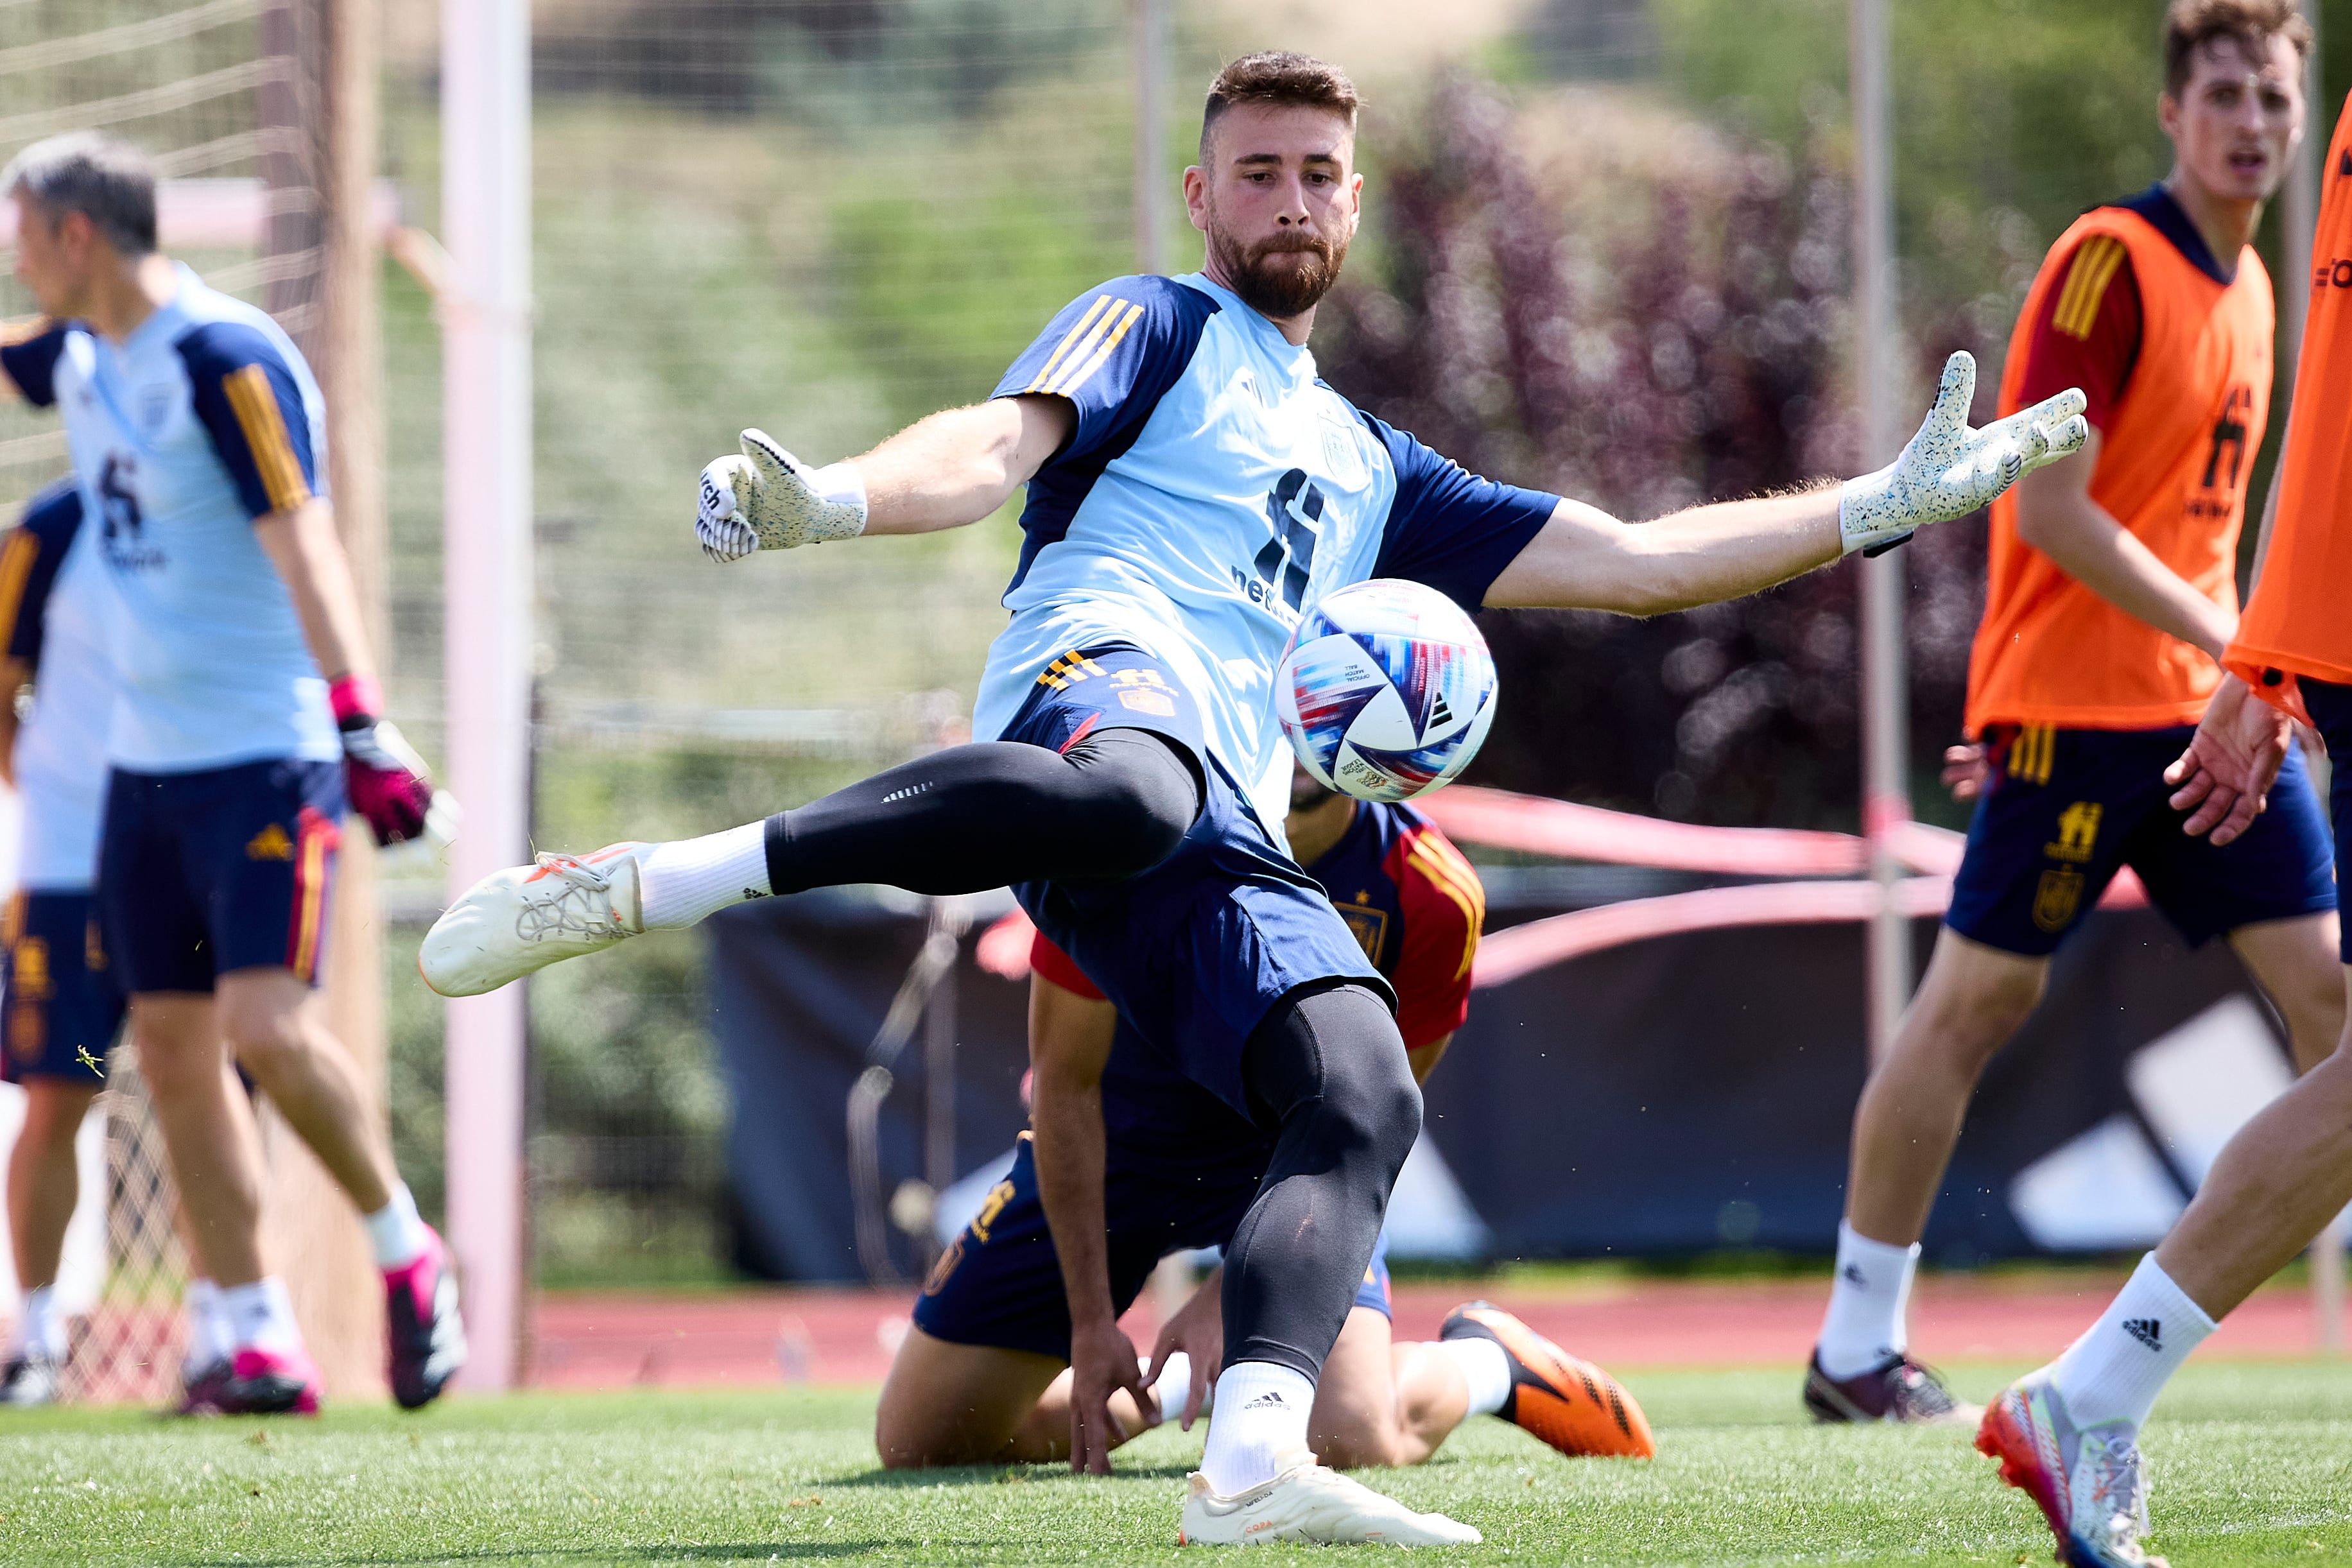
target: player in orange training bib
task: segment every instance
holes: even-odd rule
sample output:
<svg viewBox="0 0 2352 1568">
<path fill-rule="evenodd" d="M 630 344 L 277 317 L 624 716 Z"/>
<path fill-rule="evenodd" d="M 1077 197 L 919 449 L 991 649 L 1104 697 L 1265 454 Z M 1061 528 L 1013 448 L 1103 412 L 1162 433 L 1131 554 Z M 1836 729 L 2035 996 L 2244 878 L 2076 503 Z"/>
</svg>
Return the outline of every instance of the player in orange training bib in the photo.
<svg viewBox="0 0 2352 1568">
<path fill-rule="evenodd" d="M 2002 1479 L 2031 1492 L 2047 1515 L 2070 1562 L 2102 1564 L 2141 1563 L 2136 1520 L 2147 1491 L 2136 1440 L 2168 1378 L 2223 1317 L 2291 1259 L 2352 1196 L 2352 1040 L 2347 1040 L 2247 1124 L 2221 1151 L 2189 1208 L 2089 1330 L 2052 1364 L 2020 1380 L 1993 1402 L 1977 1445 L 2001 1462 Z M 2352 508 L 2346 504 L 2346 465 L 2352 449 L 2352 104 L 2347 104 L 2326 155 L 2305 329 L 2290 420 L 2251 602 L 2223 657 L 2228 672 L 2172 776 L 2182 785 L 2174 806 L 2193 810 L 2188 831 L 2242 843 L 2280 811 L 2281 761 L 2293 753 L 2288 715 L 2307 719 L 2325 739 L 2333 766 L 2337 882 L 2352 874 Z M 2104 1496 L 2110 1505 L 2075 1511 L 2072 1500 Z M 2352 993 L 2352 967 L 2337 973 L 2337 996 Z M 2257 816 L 2266 789 L 2271 810 Z"/>
<path fill-rule="evenodd" d="M 2089 210 L 2057 240 L 2029 291 L 2005 361 L 2000 406 L 2012 409 L 2060 385 L 2081 385 L 2093 430 L 2084 462 L 2032 477 L 1993 506 L 1986 610 L 1972 648 L 1966 721 L 1987 765 L 1944 929 L 1915 1002 L 1860 1097 L 1832 1299 L 1805 1387 L 1806 1404 L 1821 1420 L 1961 1420 L 1971 1416 L 1909 1353 L 1903 1314 L 1921 1240 L 1979 1074 L 2039 1002 L 2052 954 L 2126 864 L 2190 945 L 2224 936 L 2286 1018 L 2299 1065 L 2324 1058 L 2342 1026 L 2331 850 L 2316 797 L 2299 764 L 2280 779 L 2268 815 L 2228 845 L 2184 835 L 2164 777 L 2222 676 L 2219 660 L 2238 619 L 2234 565 L 2251 463 L 2263 437 L 2272 377 L 2273 295 L 2249 239 L 2302 131 L 2299 66 L 2309 39 L 2290 0 L 2175 0 L 2166 18 L 2167 83 L 2158 113 L 2176 156 L 2168 176 L 2134 197 Z"/>
</svg>

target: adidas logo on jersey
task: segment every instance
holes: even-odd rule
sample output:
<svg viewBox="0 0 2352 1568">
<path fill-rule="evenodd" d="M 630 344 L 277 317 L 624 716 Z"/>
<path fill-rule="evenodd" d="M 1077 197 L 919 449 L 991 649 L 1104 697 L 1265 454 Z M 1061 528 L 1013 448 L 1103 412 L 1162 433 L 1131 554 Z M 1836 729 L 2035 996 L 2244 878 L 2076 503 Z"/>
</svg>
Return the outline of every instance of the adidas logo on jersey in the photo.
<svg viewBox="0 0 2352 1568">
<path fill-rule="evenodd" d="M 249 859 L 259 861 L 272 860 L 288 861 L 293 859 L 293 845 L 290 837 L 279 823 L 271 822 L 253 837 L 245 848 Z"/>
<path fill-rule="evenodd" d="M 1278 1390 L 1266 1390 L 1245 1403 L 1240 1407 L 1245 1411 L 1264 1408 L 1283 1409 L 1288 1408 L 1287 1403 Z"/>
<path fill-rule="evenodd" d="M 2160 1321 L 2153 1318 L 2124 1320 L 2122 1326 L 2126 1333 L 2152 1351 L 2161 1352 L 2163 1348 L 2160 1334 Z"/>
</svg>

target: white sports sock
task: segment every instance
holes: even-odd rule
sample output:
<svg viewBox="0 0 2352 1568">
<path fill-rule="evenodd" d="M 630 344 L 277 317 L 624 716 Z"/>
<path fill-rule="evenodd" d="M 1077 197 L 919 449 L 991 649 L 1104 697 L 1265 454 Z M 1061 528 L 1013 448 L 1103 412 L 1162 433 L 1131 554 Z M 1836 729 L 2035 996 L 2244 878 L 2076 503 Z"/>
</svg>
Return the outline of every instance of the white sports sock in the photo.
<svg viewBox="0 0 2352 1568">
<path fill-rule="evenodd" d="M 638 859 L 644 925 L 648 928 L 692 926 L 719 910 L 772 893 L 765 850 L 764 821 L 702 837 L 655 844 Z"/>
<path fill-rule="evenodd" d="M 1192 1368 L 1189 1354 L 1178 1350 L 1171 1354 L 1158 1378 L 1150 1385 L 1150 1391 L 1159 1406 L 1160 1421 L 1181 1421 L 1191 1386 Z M 1204 1395 L 1199 1416 L 1207 1416 L 1214 1409 L 1214 1381 Z"/>
<path fill-rule="evenodd" d="M 191 1373 L 199 1373 L 234 1355 L 235 1335 L 217 1287 L 207 1278 L 190 1279 L 183 1297 L 189 1333 L 183 1364 Z"/>
<path fill-rule="evenodd" d="M 1316 1385 L 1293 1368 L 1265 1362 L 1239 1362 L 1225 1369 L 1216 1382 L 1215 1405 L 1200 1469 L 1215 1493 L 1230 1497 L 1275 1478 L 1278 1459 L 1305 1448 Z"/>
<path fill-rule="evenodd" d="M 235 1348 L 261 1350 L 282 1354 L 298 1353 L 303 1342 L 283 1281 L 273 1276 L 245 1285 L 221 1289 L 218 1295 L 230 1323 Z"/>
<path fill-rule="evenodd" d="M 1511 1394 L 1512 1379 L 1508 1360 L 1501 1346 L 1491 1340 L 1475 1336 L 1437 1342 L 1436 1349 L 1457 1365 L 1468 1385 L 1470 1415 L 1498 1413 Z"/>
<path fill-rule="evenodd" d="M 389 1270 L 403 1268 L 415 1261 L 426 1249 L 428 1236 L 410 1190 L 404 1182 L 394 1181 L 390 1200 L 382 1209 L 362 1217 L 378 1269 Z"/>
<path fill-rule="evenodd" d="M 1833 1379 L 1851 1379 L 1907 1351 L 1906 1306 L 1921 1246 L 1900 1247 L 1866 1239 L 1841 1221 L 1831 1300 L 1816 1347 L 1822 1372 Z"/>
<path fill-rule="evenodd" d="M 2053 1368 L 2053 1380 L 2077 1427 L 2120 1424 L 2134 1433 L 2145 1423 L 2162 1387 L 2185 1359 L 2217 1326 L 2161 1268 L 2150 1251 L 2095 1325 L 2063 1354 Z"/>
<path fill-rule="evenodd" d="M 37 1287 L 25 1293 L 22 1312 L 13 1334 L 12 1354 L 37 1353 L 62 1362 L 68 1348 L 66 1322 L 52 1286 Z"/>
</svg>

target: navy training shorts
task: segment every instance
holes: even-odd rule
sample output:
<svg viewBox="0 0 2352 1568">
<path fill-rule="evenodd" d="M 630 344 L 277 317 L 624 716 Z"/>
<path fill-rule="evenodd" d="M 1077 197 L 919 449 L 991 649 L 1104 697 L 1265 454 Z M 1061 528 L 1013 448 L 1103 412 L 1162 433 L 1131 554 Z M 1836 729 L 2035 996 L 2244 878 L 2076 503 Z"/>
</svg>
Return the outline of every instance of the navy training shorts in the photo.
<svg viewBox="0 0 2352 1568">
<path fill-rule="evenodd" d="M 1149 871 L 1118 881 L 1086 883 L 1038 881 L 1013 889 L 1035 924 L 1118 1009 L 1139 1039 L 1177 1071 L 1245 1116 L 1252 1115 L 1240 1069 L 1244 1045 L 1279 999 L 1303 985 L 1336 977 L 1361 982 L 1394 1006 L 1394 996 L 1318 883 L 1304 873 L 1260 821 L 1243 790 L 1205 746 L 1201 716 L 1192 695 L 1155 658 L 1132 645 L 1111 644 L 1066 654 L 1047 667 L 1003 738 L 1063 752 L 1099 728 L 1141 728 L 1177 741 L 1202 767 L 1205 797 L 1201 813 L 1173 854 Z"/>
<path fill-rule="evenodd" d="M 346 798 L 342 763 L 282 758 L 186 773 L 148 774 L 114 769 L 105 804 L 98 895 L 101 927 L 126 993 L 211 992 L 217 976 L 250 967 L 282 967 L 315 985 L 326 945 L 329 897 Z"/>
<path fill-rule="evenodd" d="M 2242 925 L 2335 910 L 2334 846 L 2300 753 L 2291 752 L 2270 797 L 2269 807 L 2240 838 L 2221 848 L 2181 831 L 2184 815 L 2170 809 L 2163 771 L 2187 748 L 2192 727 L 2115 731 L 2001 726 L 1988 734 L 1990 776 L 1972 819 L 1946 924 L 1964 937 L 2011 953 L 2044 957 L 2097 902 L 2121 866 L 2131 865 L 2154 904 L 2192 947 Z"/>
<path fill-rule="evenodd" d="M 2297 682 L 2307 710 L 2326 746 L 2332 770 L 2331 802 L 2336 850 L 2335 873 L 2339 887 L 2352 872 L 2352 687 L 2305 679 Z M 2339 952 L 2344 962 L 2352 966 L 2352 927 L 2341 933 Z M 2270 810 L 2278 809 L 2274 791 Z"/>
<path fill-rule="evenodd" d="M 1064 1281 L 1038 1187 L 1032 1137 L 1024 1132 L 1017 1144 L 1012 1169 L 932 1268 L 913 1310 L 913 1322 L 929 1335 L 947 1342 L 1029 1352 L 1067 1361 L 1072 1329 Z M 1123 1314 L 1139 1294 L 1160 1259 L 1172 1252 L 1223 1246 L 1257 1195 L 1257 1181 L 1207 1182 L 1173 1179 L 1162 1173 L 1113 1168 L 1106 1173 L 1105 1207 L 1108 1271 L 1114 1308 Z"/>
<path fill-rule="evenodd" d="M 10 900 L 5 924 L 6 968 L 0 984 L 0 1019 L 5 1019 L 5 1052 L 0 1052 L 0 1081 L 21 1083 L 34 1077 L 70 1081 L 95 1089 L 103 1086 L 103 1065 L 119 1034 L 127 1000 L 110 967 L 88 892 L 23 890 Z"/>
</svg>

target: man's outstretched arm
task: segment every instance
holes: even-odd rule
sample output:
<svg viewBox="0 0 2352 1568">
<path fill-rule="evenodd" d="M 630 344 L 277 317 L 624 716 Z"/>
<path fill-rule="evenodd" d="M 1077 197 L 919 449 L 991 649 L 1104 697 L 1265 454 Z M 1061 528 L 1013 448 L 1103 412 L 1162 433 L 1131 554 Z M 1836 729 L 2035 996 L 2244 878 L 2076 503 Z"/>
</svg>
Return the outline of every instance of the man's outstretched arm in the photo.
<svg viewBox="0 0 2352 1568">
<path fill-rule="evenodd" d="M 1068 441 L 1076 418 L 1072 403 L 1058 395 L 1003 397 L 929 415 L 856 459 L 812 469 L 758 429 L 741 433 L 741 455 L 719 458 L 703 470 L 697 536 L 713 559 L 732 560 L 761 549 L 785 549 L 868 534 L 917 534 L 963 526 L 988 517 Z"/>
<path fill-rule="evenodd" d="M 1958 352 L 1947 362 L 1936 403 L 1917 434 L 1888 468 L 1830 487 L 1691 508 L 1646 524 L 1627 525 L 1583 503 L 1563 500 L 1541 531 L 1495 580 L 1485 599 L 1493 607 L 1590 608 L 1643 616 L 1691 608 L 1758 591 L 1860 549 L 1872 554 L 1900 543 L 1919 527 L 1964 516 L 1988 504 L 2025 473 L 2077 451 L 2087 437 L 2081 392 L 2073 390 L 1978 430 L 1965 423 L 1976 381 L 1972 357 Z"/>
</svg>

